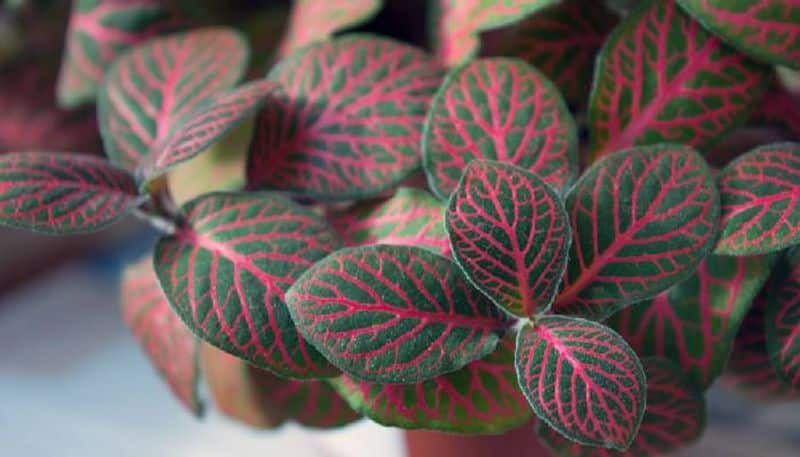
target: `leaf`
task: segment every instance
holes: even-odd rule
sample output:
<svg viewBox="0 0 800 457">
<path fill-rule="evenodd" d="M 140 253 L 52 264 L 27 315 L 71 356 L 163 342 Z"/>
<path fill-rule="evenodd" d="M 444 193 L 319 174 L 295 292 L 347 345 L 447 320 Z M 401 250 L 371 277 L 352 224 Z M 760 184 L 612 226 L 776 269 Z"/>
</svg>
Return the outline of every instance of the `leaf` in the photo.
<svg viewBox="0 0 800 457">
<path fill-rule="evenodd" d="M 778 64 L 800 69 L 800 4 L 793 0 L 750 0 L 738 3 L 727 0 L 676 0 L 679 5 L 705 27 L 739 50 L 756 59 L 774 64 Z"/>
<path fill-rule="evenodd" d="M 385 200 L 366 202 L 347 209 L 328 213 L 328 219 L 348 246 L 376 244 L 408 245 L 424 247 L 446 257 L 450 257 L 450 247 L 443 220 L 445 205 L 426 191 L 412 188 L 402 187 L 390 198 Z"/>
<path fill-rule="evenodd" d="M 787 137 L 793 141 L 800 141 L 800 93 L 796 92 L 798 90 L 791 91 L 777 84 L 773 84 L 763 98 L 760 104 L 751 117 L 751 122 L 781 127 L 786 133 Z"/>
<path fill-rule="evenodd" d="M 765 325 L 765 313 L 767 306 L 766 296 L 762 293 L 756 298 L 750 311 L 745 318 L 736 337 L 724 380 L 727 384 L 738 389 L 750 397 L 761 401 L 784 400 L 795 400 L 800 398 L 800 391 L 791 388 L 778 374 L 771 363 L 767 347 L 767 341 Z"/>
<path fill-rule="evenodd" d="M 153 268 L 152 257 L 148 256 L 124 270 L 121 287 L 121 299 L 122 317 L 152 364 L 163 378 L 179 401 L 196 416 L 200 416 L 204 410 L 199 395 L 199 371 L 197 363 L 198 345 L 196 339 L 170 308 L 167 300 L 159 285 Z"/>
<path fill-rule="evenodd" d="M 379 11 L 382 5 L 382 0 L 358 0 L 338 1 L 294 0 L 293 6 L 286 33 L 279 50 L 279 55 L 284 57 L 301 48 L 316 42 L 327 40 L 336 32 L 340 30 L 353 27 L 369 20 Z"/>
<path fill-rule="evenodd" d="M 483 434 L 504 432 L 527 423 L 532 413 L 517 383 L 513 362 L 515 341 L 511 332 L 501 340 L 496 350 L 484 358 L 470 363 L 458 371 L 417 384 L 379 384 L 356 381 L 346 376 L 334 379 L 332 384 L 353 407 L 374 421 L 383 425 L 399 427 L 406 429 L 429 429 L 460 433 Z"/>
<path fill-rule="evenodd" d="M 510 24 L 522 18 L 557 2 L 556 0 L 434 0 L 433 22 L 434 26 L 436 55 L 442 63 L 448 66 L 453 66 L 469 61 L 476 53 L 480 43 L 477 33 Z"/>
<path fill-rule="evenodd" d="M 584 446 L 568 440 L 541 421 L 537 427 L 537 435 L 550 448 L 554 455 L 566 457 L 652 457 L 665 455 L 694 443 L 702 435 L 706 420 L 706 409 L 704 397 L 684 375 L 678 367 L 664 359 L 650 358 L 642 360 L 647 377 L 647 406 L 638 434 L 627 451 L 621 452 L 603 448 Z"/>
<path fill-rule="evenodd" d="M 793 389 L 800 389 L 800 251 L 793 249 L 784 257 L 784 261 L 777 270 L 782 273 L 773 288 L 768 291 L 765 314 L 766 348 L 773 366 L 784 382 Z"/>
<path fill-rule="evenodd" d="M 622 338 L 610 329 L 592 321 L 562 316 L 544 316 L 533 323 L 525 325 L 519 333 L 515 357 L 517 374 L 522 390 L 537 416 L 564 436 L 581 444 L 627 450 L 637 433 L 645 410 L 645 374 L 637 356 Z"/>
<path fill-rule="evenodd" d="M 510 26 L 490 31 L 483 35 L 483 55 L 517 57 L 533 65 L 557 85 L 566 101 L 575 106 L 583 106 L 587 101 L 592 80 L 595 58 L 606 39 L 609 32 L 618 21 L 617 16 L 606 9 L 601 2 L 588 2 L 581 0 L 564 0 L 538 12 Z"/>
<path fill-rule="evenodd" d="M 800 143 L 776 143 L 757 148 L 729 164 L 720 174 L 718 178 L 722 204 L 721 233 L 715 249 L 716 253 L 734 255 L 747 255 L 774 252 L 800 242 Z"/>
<path fill-rule="evenodd" d="M 255 114 L 263 105 L 267 96 L 279 88 L 274 82 L 266 80 L 258 80 L 221 94 L 211 96 L 207 102 L 186 117 L 171 135 L 153 145 L 152 151 L 144 160 L 140 171 L 146 180 L 161 175 L 174 166 L 192 158 L 219 140 L 227 133 Z"/>
<path fill-rule="evenodd" d="M 127 214 L 138 205 L 139 199 L 136 186 L 132 177 L 127 173 L 98 158 L 84 155 L 42 152 L 14 152 L 0 155 L 0 225 L 37 231 L 49 234 L 75 234 L 98 231 L 112 224 Z"/>
<path fill-rule="evenodd" d="M 303 336 L 340 369 L 355 379 L 372 382 L 417 383 L 458 370 L 467 364 L 491 353 L 510 322 L 491 302 L 469 285 L 454 263 L 423 248 L 405 246 L 377 245 L 340 250 L 314 265 L 287 291 L 286 300 L 295 323 Z"/>
<path fill-rule="evenodd" d="M 563 188 L 573 181 L 577 173 L 577 150 L 578 142 L 575 124 L 556 87 L 535 69 L 520 60 L 501 58 L 478 60 L 450 72 L 435 97 L 423 132 L 423 163 L 432 191 L 441 198 L 446 198 L 455 190 L 462 172 L 470 160 L 483 158 L 513 164 L 537 174 L 554 187 Z"/>
<path fill-rule="evenodd" d="M 260 115 L 251 149 L 247 175 L 250 188 L 272 188 L 319 200 L 345 200 L 377 196 L 396 185 L 420 166 L 420 135 L 431 97 L 440 83 L 440 72 L 431 57 L 418 49 L 389 39 L 361 35 L 342 38 L 312 46 L 285 59 L 267 77 L 285 87 L 288 96 L 271 99 Z"/>
<path fill-rule="evenodd" d="M 711 249 L 715 240 L 719 217 L 719 198 L 707 165 L 692 148 L 668 144 L 633 148 L 613 154 L 595 163 L 579 180 L 567 195 L 566 204 L 574 237 L 563 287 L 553 308 L 560 314 L 574 314 L 601 320 L 627 305 L 656 295 L 688 277 Z"/>
<path fill-rule="evenodd" d="M 284 292 L 308 267 L 340 246 L 335 234 L 314 212 L 279 196 L 255 193 L 213 193 L 201 196 L 185 204 L 181 210 L 185 223 L 175 234 L 159 239 L 155 253 L 156 272 L 173 308 L 190 329 L 210 344 L 262 368 L 270 370 L 281 376 L 296 378 L 314 378 L 335 376 L 339 372 L 299 336 L 284 302 Z"/>
<path fill-rule="evenodd" d="M 205 375 L 217 408 L 221 413 L 255 428 L 276 428 L 289 419 L 308 427 L 319 428 L 334 428 L 353 422 L 360 417 L 347 404 L 325 381 L 300 381 L 283 379 L 249 364 L 242 360 L 208 345 L 203 345 L 200 353 Z"/>
<path fill-rule="evenodd" d="M 109 70 L 98 97 L 98 115 L 106 152 L 112 162 L 132 171 L 151 153 L 151 148 L 171 135 L 187 116 L 199 108 L 212 97 L 236 84 L 244 72 L 249 52 L 246 42 L 237 32 L 223 27 L 199 29 L 152 40 L 137 47 L 118 59 Z"/>
<path fill-rule="evenodd" d="M 520 317 L 529 317 L 547 310 L 555 297 L 566 267 L 567 255 L 571 241 L 571 232 L 567 215 L 557 193 L 536 175 L 514 166 L 493 161 L 475 160 L 469 164 L 457 189 L 451 197 L 445 219 L 445 224 L 456 261 L 473 284 L 499 306 L 511 314 Z"/>
<path fill-rule="evenodd" d="M 167 2 L 156 0 L 74 0 L 66 37 L 66 44 L 57 86 L 57 93 L 59 104 L 64 107 L 70 108 L 93 100 L 106 71 L 113 61 L 127 50 L 159 34 L 176 28 L 181 22 L 176 9 L 167 6 Z"/>
<path fill-rule="evenodd" d="M 589 121 L 592 153 L 597 158 L 630 146 L 672 142 L 698 147 L 706 145 L 745 120 L 767 87 L 769 68 L 760 66 L 726 46 L 678 9 L 674 2 L 648 0 L 625 18 L 611 34 L 599 57 L 589 107 Z"/>
<path fill-rule="evenodd" d="M 650 300 L 634 304 L 611 317 L 607 324 L 621 334 L 640 357 L 659 356 L 675 362 L 695 385 L 706 390 L 722 372 L 727 361 L 737 332 L 754 299 L 769 275 L 772 264 L 771 256 L 747 257 L 734 257 L 711 255 L 706 257 L 692 276 Z"/>
</svg>

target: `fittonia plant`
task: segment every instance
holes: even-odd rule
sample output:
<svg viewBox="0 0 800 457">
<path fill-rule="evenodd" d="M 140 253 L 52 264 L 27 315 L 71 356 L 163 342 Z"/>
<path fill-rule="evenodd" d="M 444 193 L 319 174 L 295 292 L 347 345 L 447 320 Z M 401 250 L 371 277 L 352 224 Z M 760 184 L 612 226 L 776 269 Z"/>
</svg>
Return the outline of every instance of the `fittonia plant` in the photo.
<svg viewBox="0 0 800 457">
<path fill-rule="evenodd" d="M 501 433 L 538 417 L 538 435 L 556 454 L 567 456 L 655 456 L 689 444 L 701 435 L 705 417 L 703 393 L 727 371 L 728 381 L 762 398 L 795 399 L 800 385 L 800 232 L 800 143 L 788 120 L 796 116 L 797 87 L 784 83 L 800 60 L 800 4 L 793 0 L 616 2 L 613 11 L 594 1 L 431 1 L 432 52 L 373 33 L 341 33 L 381 14 L 382 2 L 295 1 L 286 36 L 266 77 L 242 83 L 251 53 L 266 53 L 233 29 L 216 26 L 151 37 L 187 23 L 173 6 L 157 1 L 76 1 L 58 93 L 65 106 L 95 101 L 107 158 L 33 151 L 8 152 L 0 156 L 0 224 L 63 235 L 98 231 L 132 213 L 164 231 L 148 258 L 131 267 L 123 277 L 123 317 L 177 397 L 195 414 L 203 412 L 197 381 L 204 376 L 220 411 L 255 427 L 274 427 L 290 419 L 312 427 L 335 427 L 364 416 L 386 425 L 476 434 Z M 253 138 L 242 165 L 240 188 L 204 193 L 178 205 L 173 199 L 174 172 L 241 125 Z M 724 153 L 726 165 L 713 170 L 704 159 L 725 136 L 752 123 L 774 125 L 779 139 L 742 154 Z"/>
</svg>

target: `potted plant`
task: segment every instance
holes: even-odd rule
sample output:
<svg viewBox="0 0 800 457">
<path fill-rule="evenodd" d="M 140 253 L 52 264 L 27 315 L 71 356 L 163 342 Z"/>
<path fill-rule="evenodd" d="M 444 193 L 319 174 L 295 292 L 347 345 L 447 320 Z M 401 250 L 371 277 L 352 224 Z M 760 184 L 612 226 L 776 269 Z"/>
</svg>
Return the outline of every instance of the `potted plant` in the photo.
<svg viewBox="0 0 800 457">
<path fill-rule="evenodd" d="M 295 1 L 267 74 L 242 83 L 251 56 L 268 58 L 232 27 L 190 25 L 198 21 L 159 0 L 77 1 L 74 6 L 57 94 L 65 107 L 95 102 L 106 158 L 15 150 L 0 155 L 0 224 L 61 235 L 98 231 L 133 214 L 162 232 L 151 253 L 126 271 L 122 283 L 123 317 L 179 400 L 194 414 L 202 414 L 197 379 L 204 377 L 219 411 L 254 427 L 273 428 L 288 420 L 318 428 L 336 427 L 364 417 L 385 425 L 410 429 L 409 448 L 415 455 L 527 455 L 656 456 L 690 445 L 701 436 L 706 418 L 704 392 L 722 376 L 760 397 L 794 399 L 800 384 L 800 297 L 800 156 L 800 120 L 792 70 L 800 69 L 800 7 L 788 0 L 754 0 L 745 12 L 725 1 L 647 0 L 613 10 L 596 1 L 434 1 L 429 15 L 431 51 L 374 33 L 382 1 Z M 720 141 L 745 131 L 754 147 Z M 339 33 L 366 23 L 365 32 Z M 770 132 L 751 138 L 754 126 Z"/>
</svg>

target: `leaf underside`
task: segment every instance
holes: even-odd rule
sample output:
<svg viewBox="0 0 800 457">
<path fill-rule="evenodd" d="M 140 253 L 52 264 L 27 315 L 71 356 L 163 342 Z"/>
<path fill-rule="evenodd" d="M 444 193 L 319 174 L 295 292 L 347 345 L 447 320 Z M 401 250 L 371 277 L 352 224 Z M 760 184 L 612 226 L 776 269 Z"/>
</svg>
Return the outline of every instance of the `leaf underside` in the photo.
<svg viewBox="0 0 800 457">
<path fill-rule="evenodd" d="M 406 246 L 376 245 L 340 250 L 314 265 L 289 289 L 286 298 L 291 314 L 301 333 L 336 366 L 355 379 L 369 382 L 418 383 L 454 371 L 492 352 L 509 324 L 502 312 L 485 297 L 469 285 L 454 263 L 423 248 Z"/>
</svg>

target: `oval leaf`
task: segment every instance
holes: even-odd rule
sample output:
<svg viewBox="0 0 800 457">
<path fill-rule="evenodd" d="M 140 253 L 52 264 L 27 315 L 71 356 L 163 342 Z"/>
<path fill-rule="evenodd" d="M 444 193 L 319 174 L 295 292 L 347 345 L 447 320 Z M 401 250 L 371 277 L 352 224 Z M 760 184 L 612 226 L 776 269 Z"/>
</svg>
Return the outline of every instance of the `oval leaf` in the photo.
<svg viewBox="0 0 800 457">
<path fill-rule="evenodd" d="M 502 339 L 496 350 L 484 358 L 470 363 L 458 371 L 417 384 L 379 384 L 356 381 L 346 376 L 333 380 L 334 386 L 352 406 L 374 421 L 384 425 L 412 429 L 431 429 L 457 433 L 488 434 L 500 433 L 527 423 L 532 414 L 517 383 L 514 367 L 514 340 L 512 333 Z"/>
<path fill-rule="evenodd" d="M 768 304 L 765 294 L 761 293 L 754 301 L 752 308 L 745 318 L 735 339 L 733 349 L 724 378 L 727 384 L 738 389 L 750 397 L 760 401 L 793 400 L 800 398 L 800 390 L 794 389 L 779 376 L 772 363 L 767 348 L 767 340 L 765 324 L 765 314 Z"/>
<path fill-rule="evenodd" d="M 547 316 L 523 327 L 518 336 L 515 358 L 518 379 L 524 393 L 537 416 L 564 436 L 581 444 L 626 450 L 636 435 L 645 409 L 645 374 L 637 356 L 622 338 L 610 329 L 592 321 L 561 316 Z"/>
<path fill-rule="evenodd" d="M 728 0 L 677 0 L 678 4 L 707 28 L 743 52 L 755 58 L 769 63 L 783 65 L 800 69 L 800 4 L 795 0 L 749 0 L 745 2 L 732 2 Z"/>
<path fill-rule="evenodd" d="M 766 347 L 771 360 L 779 375 L 791 388 L 800 390 L 800 251 L 793 249 L 786 257 L 784 263 L 779 264 L 783 273 L 768 295 L 765 313 Z"/>
<path fill-rule="evenodd" d="M 600 1 L 587 2 L 583 0 L 565 0 L 508 27 L 491 31 L 482 37 L 483 47 L 482 54 L 487 55 L 518 57 L 531 64 L 556 84 L 567 101 L 576 106 L 585 106 L 589 93 L 596 56 L 611 30 L 618 20 L 617 16 L 609 11 Z"/>
<path fill-rule="evenodd" d="M 716 254 L 744 255 L 774 252 L 800 242 L 800 143 L 778 143 L 760 147 L 744 155 L 728 165 L 718 177 L 722 206 L 721 233 L 715 249 Z"/>
<path fill-rule="evenodd" d="M 769 275 L 772 263 L 770 257 L 733 257 L 710 255 L 699 265 L 697 270 L 690 278 L 663 292 L 653 299 L 632 305 L 611 317 L 607 324 L 621 334 L 641 357 L 659 356 L 675 362 L 697 386 L 707 389 L 722 372 L 730 354 L 734 338 L 754 299 Z"/>
<path fill-rule="evenodd" d="M 0 154 L 0 225 L 33 230 L 51 234 L 72 234 L 98 231 L 113 223 L 131 211 L 138 203 L 138 194 L 134 180 L 128 173 L 113 166 L 104 160 L 92 156 L 58 153 L 25 152 Z"/>
<path fill-rule="evenodd" d="M 333 33 L 343 29 L 353 27 L 368 20 L 378 12 L 382 5 L 382 0 L 358 0 L 336 1 L 302 0 L 294 0 L 286 34 L 280 47 L 279 54 L 284 57 L 297 50 L 310 44 L 330 38 Z"/>
<path fill-rule="evenodd" d="M 589 116 L 592 152 L 597 158 L 630 146 L 671 142 L 682 143 L 697 147 L 704 146 L 744 120 L 760 98 L 768 83 L 768 68 L 757 65 L 727 46 L 678 9 L 673 1 L 648 0 L 623 20 L 612 33 L 599 57 L 590 101 Z"/>
<path fill-rule="evenodd" d="M 687 380 L 679 368 L 665 360 L 656 357 L 642 360 L 647 377 L 647 407 L 638 434 L 627 451 L 621 452 L 603 448 L 584 446 L 568 440 L 541 421 L 537 427 L 537 436 L 557 455 L 563 457 L 654 457 L 668 454 L 691 444 L 701 436 L 705 427 L 706 417 L 705 399 L 692 383 Z"/>
<path fill-rule="evenodd" d="M 238 358 L 221 351 L 209 345 L 203 345 L 200 352 L 204 373 L 216 406 L 222 414 L 256 428 L 276 428 L 289 419 L 305 426 L 315 428 L 335 428 L 352 422 L 361 417 L 324 381 L 301 381 L 282 379 L 268 372 L 255 367 Z"/>
<path fill-rule="evenodd" d="M 710 251 L 715 240 L 719 217 L 719 198 L 708 168 L 702 158 L 691 148 L 676 144 L 634 148 L 616 153 L 599 161 L 584 174 L 568 194 L 566 204 L 574 236 L 563 288 L 556 301 L 555 309 L 558 313 L 575 314 L 597 319 L 605 318 L 626 305 L 654 296 L 686 278 Z"/>
<path fill-rule="evenodd" d="M 203 195 L 183 206 L 182 211 L 186 223 L 173 235 L 159 239 L 155 253 L 155 264 L 159 279 L 175 311 L 198 336 L 214 346 L 282 376 L 297 378 L 333 377 L 339 372 L 302 339 L 295 328 L 284 301 L 285 290 L 313 263 L 338 248 L 339 244 L 334 232 L 313 212 L 279 196 L 254 193 L 217 193 Z"/>
<path fill-rule="evenodd" d="M 400 188 L 392 198 L 383 201 L 364 203 L 348 209 L 329 213 L 328 219 L 348 246 L 376 244 L 406 245 L 424 247 L 446 257 L 450 256 L 450 245 L 443 223 L 445 205 L 426 191 L 412 188 Z"/>
<path fill-rule="evenodd" d="M 117 60 L 106 76 L 98 98 L 98 115 L 106 152 L 112 162 L 130 170 L 135 170 L 143 158 L 149 155 L 154 144 L 167 138 L 186 117 L 219 92 L 230 88 L 241 78 L 248 60 L 248 46 L 237 32 L 223 28 L 206 28 L 152 40 L 134 49 Z"/>
<path fill-rule="evenodd" d="M 571 240 L 571 232 L 566 212 L 556 192 L 537 176 L 515 166 L 492 161 L 474 160 L 467 168 L 457 190 L 451 197 L 445 219 L 445 224 L 451 243 L 455 260 L 473 283 L 499 306 L 515 316 L 528 317 L 547 310 L 554 299 L 566 267 L 567 255 Z"/>
<path fill-rule="evenodd" d="M 252 116 L 262 107 L 267 96 L 278 88 L 274 82 L 260 79 L 224 93 L 211 96 L 200 108 L 187 116 L 170 136 L 153 145 L 152 151 L 144 161 L 140 170 L 142 176 L 145 180 L 157 177 L 176 165 L 190 159 L 204 151 L 230 131 Z"/>
<path fill-rule="evenodd" d="M 185 407 L 198 416 L 202 414 L 203 406 L 199 398 L 199 370 L 197 364 L 198 341 L 195 337 L 172 310 L 160 286 L 153 268 L 152 256 L 148 256 L 141 261 L 128 267 L 124 272 L 121 285 L 121 303 L 123 321 L 128 326 L 152 364 L 169 386 L 172 392 Z"/>
<path fill-rule="evenodd" d="M 465 167 L 472 159 L 483 158 L 517 165 L 537 174 L 554 187 L 563 188 L 573 181 L 577 173 L 577 136 L 575 124 L 556 87 L 535 69 L 519 60 L 502 58 L 477 60 L 450 73 L 434 99 L 423 133 L 423 161 L 428 180 L 434 193 L 446 199 L 455 189 Z"/>
<path fill-rule="evenodd" d="M 74 0 L 66 38 L 66 44 L 57 86 L 57 93 L 59 104 L 65 107 L 73 107 L 93 99 L 107 69 L 115 59 L 128 49 L 158 34 L 174 28 L 180 23 L 176 10 L 165 5 L 169 3 L 161 0 Z"/>
<path fill-rule="evenodd" d="M 448 66 L 464 63 L 474 56 L 478 49 L 479 43 L 478 33 L 512 23 L 532 13 L 555 3 L 560 0 L 434 0 L 434 6 L 435 43 L 436 53 L 439 60 Z"/>
<path fill-rule="evenodd" d="M 341 250 L 314 265 L 287 292 L 286 298 L 291 314 L 301 333 L 336 366 L 355 379 L 374 382 L 403 383 L 417 383 L 460 369 L 468 363 L 481 358 L 493 351 L 500 337 L 510 323 L 492 303 L 467 283 L 454 263 L 423 248 L 405 246 L 377 245 Z"/>
<path fill-rule="evenodd" d="M 356 35 L 312 46 L 287 58 L 271 71 L 268 77 L 285 87 L 287 95 L 269 101 L 259 117 L 248 164 L 248 182 L 251 187 L 264 187 L 289 191 L 295 194 L 321 200 L 344 200 L 376 196 L 400 182 L 420 165 L 419 144 L 423 121 L 431 98 L 440 82 L 440 73 L 431 57 L 416 48 L 384 38 Z"/>
</svg>

